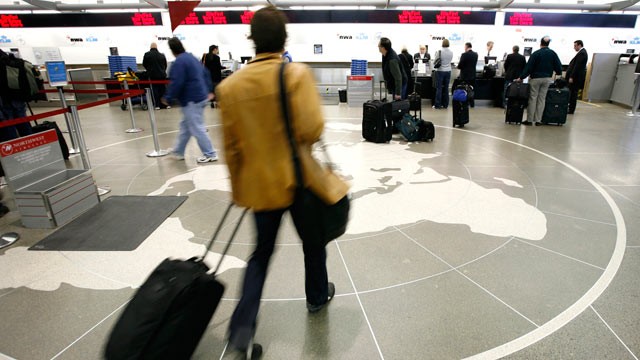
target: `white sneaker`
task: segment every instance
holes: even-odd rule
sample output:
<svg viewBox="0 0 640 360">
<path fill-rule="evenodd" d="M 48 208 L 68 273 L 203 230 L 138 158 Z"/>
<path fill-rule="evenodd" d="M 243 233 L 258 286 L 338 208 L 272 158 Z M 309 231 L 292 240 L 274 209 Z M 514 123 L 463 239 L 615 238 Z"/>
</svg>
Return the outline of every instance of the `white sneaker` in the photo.
<svg viewBox="0 0 640 360">
<path fill-rule="evenodd" d="M 218 161 L 218 157 L 217 155 L 213 155 L 211 156 L 205 156 L 199 157 L 196 159 L 197 163 L 205 163 Z"/>
</svg>

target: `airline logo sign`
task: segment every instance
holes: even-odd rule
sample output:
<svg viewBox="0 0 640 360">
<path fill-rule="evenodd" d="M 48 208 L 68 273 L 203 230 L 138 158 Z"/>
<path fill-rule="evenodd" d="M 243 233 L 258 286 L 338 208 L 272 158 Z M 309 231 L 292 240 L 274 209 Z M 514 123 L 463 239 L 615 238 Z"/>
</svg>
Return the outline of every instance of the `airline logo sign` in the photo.
<svg viewBox="0 0 640 360">
<path fill-rule="evenodd" d="M 29 136 L 16 139 L 0 144 L 0 155 L 3 157 L 14 155 L 30 149 L 36 148 L 51 143 L 57 142 L 57 136 L 55 130 L 50 130 L 45 132 L 34 134 Z"/>
<path fill-rule="evenodd" d="M 358 33 L 354 35 L 350 34 L 341 34 L 339 33 L 335 36 L 340 40 L 368 40 L 369 38 L 368 34 L 362 33 Z"/>
</svg>

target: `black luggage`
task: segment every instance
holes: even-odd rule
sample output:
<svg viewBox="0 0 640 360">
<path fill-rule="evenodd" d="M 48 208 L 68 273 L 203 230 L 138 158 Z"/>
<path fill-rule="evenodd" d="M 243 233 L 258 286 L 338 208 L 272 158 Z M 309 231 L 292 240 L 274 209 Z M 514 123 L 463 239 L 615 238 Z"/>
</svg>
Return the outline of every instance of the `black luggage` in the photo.
<svg viewBox="0 0 640 360">
<path fill-rule="evenodd" d="M 505 122 L 510 124 L 514 123 L 517 124 L 521 124 L 523 119 L 524 111 L 528 100 L 516 99 L 510 99 L 508 102 L 506 111 Z"/>
<path fill-rule="evenodd" d="M 385 113 L 387 103 L 380 100 L 371 100 L 363 103 L 363 112 L 362 135 L 365 140 L 376 143 L 384 143 L 390 141 L 392 136 L 392 125 L 391 121 L 387 122 L 387 117 Z"/>
<path fill-rule="evenodd" d="M 115 325 L 109 337 L 105 350 L 106 360 L 135 359 L 190 359 L 220 301 L 224 291 L 224 285 L 216 280 L 216 274 L 247 211 L 243 211 L 223 252 L 221 259 L 213 273 L 209 274 L 209 268 L 203 261 L 206 254 L 216 238 L 233 205 L 232 203 L 227 209 L 202 257 L 185 260 L 176 260 L 166 259 L 154 270 L 132 298 Z"/>
<path fill-rule="evenodd" d="M 408 99 L 410 103 L 410 107 L 409 110 L 412 111 L 416 111 L 421 110 L 421 99 L 420 95 L 416 91 L 408 96 Z"/>
<path fill-rule="evenodd" d="M 528 100 L 530 91 L 529 84 L 524 83 L 520 82 L 512 82 L 507 86 L 506 91 L 506 98 L 510 100 L 514 99 L 519 100 Z M 526 101 L 525 104 L 526 107 Z"/>
<path fill-rule="evenodd" d="M 69 155 L 70 155 L 68 146 L 64 137 L 62 133 L 57 125 L 55 121 L 45 121 L 32 127 L 33 133 L 37 133 L 53 129 L 55 129 L 57 134 L 58 140 L 63 157 L 65 160 L 69 159 Z"/>
<path fill-rule="evenodd" d="M 462 128 L 466 124 L 469 122 L 469 105 L 467 101 L 462 102 L 460 101 L 452 100 L 453 114 L 453 126 L 455 127 L 456 125 Z"/>
<path fill-rule="evenodd" d="M 570 92 L 568 88 L 564 88 L 560 89 L 555 87 L 550 87 L 546 95 L 545 106 L 541 121 L 544 124 L 555 124 L 560 126 L 566 123 L 568 111 L 570 95 Z"/>
<path fill-rule="evenodd" d="M 428 141 L 433 141 L 435 136 L 435 128 L 433 123 L 429 121 L 423 120 L 420 124 L 420 126 L 424 127 L 424 135 L 423 140 Z"/>
<path fill-rule="evenodd" d="M 388 120 L 394 127 L 401 121 L 405 114 L 408 114 L 410 110 L 410 100 L 396 100 L 398 101 L 393 101 L 385 103 L 385 112 Z"/>
</svg>

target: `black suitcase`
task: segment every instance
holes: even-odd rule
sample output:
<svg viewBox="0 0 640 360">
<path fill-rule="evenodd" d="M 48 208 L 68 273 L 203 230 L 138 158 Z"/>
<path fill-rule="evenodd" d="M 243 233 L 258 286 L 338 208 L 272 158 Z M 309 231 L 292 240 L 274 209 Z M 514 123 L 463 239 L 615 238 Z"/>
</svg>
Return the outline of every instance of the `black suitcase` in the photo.
<svg viewBox="0 0 640 360">
<path fill-rule="evenodd" d="M 401 121 L 405 114 L 408 114 L 410 110 L 410 100 L 395 100 L 397 101 L 385 102 L 385 113 L 387 117 L 387 123 L 392 124 L 394 129 L 397 129 L 397 124 Z"/>
<path fill-rule="evenodd" d="M 220 301 L 224 291 L 224 285 L 216 280 L 216 274 L 247 211 L 243 211 L 223 252 L 221 259 L 213 273 L 209 274 L 209 268 L 203 260 L 217 236 L 233 205 L 230 204 L 223 216 L 203 257 L 184 260 L 165 259 L 150 275 L 133 297 L 121 315 L 111 332 L 105 350 L 105 360 L 136 359 L 188 359 L 192 356 Z"/>
<path fill-rule="evenodd" d="M 546 95 L 545 106 L 541 121 L 544 124 L 555 124 L 560 126 L 566 123 L 570 96 L 570 92 L 568 88 L 559 89 L 555 87 L 550 87 Z"/>
<path fill-rule="evenodd" d="M 364 103 L 363 107 L 362 135 L 365 140 L 376 143 L 384 143 L 390 141 L 392 136 L 392 127 L 391 122 L 387 123 L 387 117 L 385 113 L 387 103 L 379 100 L 371 100 Z"/>
<path fill-rule="evenodd" d="M 32 127 L 33 133 L 37 133 L 45 131 L 52 129 L 55 129 L 58 138 L 58 142 L 60 146 L 63 157 L 65 160 L 69 159 L 69 155 L 70 155 L 68 146 L 64 137 L 57 125 L 55 121 L 45 121 Z"/>
<path fill-rule="evenodd" d="M 511 99 L 508 101 L 505 118 L 505 122 L 510 124 L 514 123 L 517 124 L 521 124 L 523 119 L 524 111 L 528 100 L 518 99 Z"/>
<path fill-rule="evenodd" d="M 429 121 L 423 120 L 422 121 L 419 125 L 424 128 L 423 133 L 424 131 L 424 135 L 423 140 L 428 141 L 433 141 L 435 137 L 435 128 L 433 123 Z"/>
<path fill-rule="evenodd" d="M 506 98 L 510 100 L 514 99 L 519 100 L 528 100 L 530 91 L 529 84 L 514 81 L 507 86 L 506 91 Z M 526 107 L 526 101 L 525 104 Z"/>
<path fill-rule="evenodd" d="M 421 110 L 421 99 L 420 94 L 419 94 L 415 92 L 408 96 L 408 99 L 410 103 L 410 110 L 412 111 L 416 111 Z"/>
<path fill-rule="evenodd" d="M 469 105 L 467 101 L 460 101 L 452 100 L 453 114 L 453 126 L 455 127 L 456 125 L 462 128 L 465 124 L 469 123 Z"/>
</svg>

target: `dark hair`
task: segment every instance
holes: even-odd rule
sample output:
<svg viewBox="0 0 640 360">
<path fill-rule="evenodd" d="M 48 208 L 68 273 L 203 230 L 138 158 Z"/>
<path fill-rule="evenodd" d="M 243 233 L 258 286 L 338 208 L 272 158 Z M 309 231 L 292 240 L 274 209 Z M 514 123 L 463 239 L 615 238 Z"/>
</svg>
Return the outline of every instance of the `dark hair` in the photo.
<svg viewBox="0 0 640 360">
<path fill-rule="evenodd" d="M 168 43 L 169 47 L 174 55 L 182 54 L 186 51 L 183 45 L 180 40 L 176 37 L 174 37 L 170 39 L 169 38 Z"/>
<path fill-rule="evenodd" d="M 257 11 L 252 18 L 250 26 L 250 34 L 249 38 L 254 42 L 256 50 L 256 54 L 275 52 L 279 52 L 283 50 L 287 37 L 286 27 L 287 19 L 283 12 L 272 6 L 267 6 Z"/>
<path fill-rule="evenodd" d="M 218 49 L 218 46 L 216 45 L 210 45 L 209 48 L 209 52 L 213 52 L 211 51 Z"/>
<path fill-rule="evenodd" d="M 385 50 L 389 52 L 392 48 L 391 49 L 392 44 L 389 38 L 383 37 L 381 37 L 379 42 L 379 46 L 383 47 Z"/>
<path fill-rule="evenodd" d="M 472 44 L 470 42 L 466 42 L 465 45 L 466 46 L 470 48 L 472 48 Z"/>
<path fill-rule="evenodd" d="M 580 47 L 584 47 L 583 41 L 581 40 L 576 40 L 575 42 L 574 40 L 574 44 L 576 44 L 580 46 Z"/>
<path fill-rule="evenodd" d="M 545 36 L 541 38 L 540 45 L 543 46 L 549 46 L 551 40 L 549 36 Z"/>
<path fill-rule="evenodd" d="M 520 48 L 519 47 L 518 45 L 514 45 L 512 49 L 514 53 L 518 53 Z"/>
</svg>

